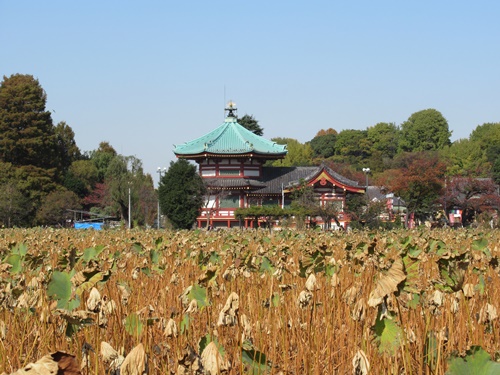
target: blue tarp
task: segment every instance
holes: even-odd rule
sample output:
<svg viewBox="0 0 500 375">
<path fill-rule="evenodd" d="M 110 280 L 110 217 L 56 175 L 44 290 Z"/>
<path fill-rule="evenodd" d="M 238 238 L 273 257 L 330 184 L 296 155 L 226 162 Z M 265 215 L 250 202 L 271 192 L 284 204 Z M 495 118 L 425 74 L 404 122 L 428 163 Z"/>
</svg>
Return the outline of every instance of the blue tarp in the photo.
<svg viewBox="0 0 500 375">
<path fill-rule="evenodd" d="M 74 228 L 77 229 L 89 229 L 91 228 L 97 230 L 101 230 L 103 225 L 103 223 L 97 222 L 90 222 L 80 223 L 76 222 L 74 225 Z"/>
</svg>

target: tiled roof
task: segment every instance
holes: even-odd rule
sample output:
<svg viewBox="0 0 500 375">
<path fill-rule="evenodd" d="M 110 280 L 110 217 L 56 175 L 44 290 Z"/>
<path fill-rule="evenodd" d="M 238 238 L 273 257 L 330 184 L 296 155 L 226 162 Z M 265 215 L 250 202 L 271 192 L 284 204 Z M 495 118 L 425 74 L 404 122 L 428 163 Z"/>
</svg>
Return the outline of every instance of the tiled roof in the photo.
<svg viewBox="0 0 500 375">
<path fill-rule="evenodd" d="M 318 166 L 296 167 L 262 167 L 262 181 L 267 185 L 263 188 L 255 191 L 255 193 L 264 194 L 274 194 L 281 193 L 282 185 L 285 189 L 298 185 L 302 179 L 308 181 L 312 179 L 324 169 L 334 178 L 341 183 L 353 187 L 358 187 L 358 183 L 338 174 L 331 169 L 324 165 Z"/>
<path fill-rule="evenodd" d="M 265 183 L 261 181 L 251 179 L 233 178 L 204 178 L 206 185 L 211 188 L 240 188 L 238 187 L 245 188 L 260 188 L 265 187 Z"/>
<path fill-rule="evenodd" d="M 286 155 L 287 151 L 285 146 L 265 139 L 253 133 L 237 123 L 236 118 L 232 117 L 227 117 L 224 123 L 209 133 L 194 140 L 175 146 L 174 153 L 178 156 L 190 156 L 202 154 L 222 155 L 243 154 L 258 154 L 273 157 L 281 155 Z"/>
<path fill-rule="evenodd" d="M 301 179 L 308 180 L 308 177 L 312 176 L 319 171 L 319 167 L 315 166 L 311 167 L 262 167 L 262 180 L 267 186 L 254 192 L 261 194 L 277 194 L 282 192 L 282 186 L 286 188 L 300 182 Z"/>
<path fill-rule="evenodd" d="M 385 201 L 386 199 L 386 194 L 382 192 L 380 187 L 376 186 L 368 186 L 367 189 L 367 195 L 369 200 L 372 201 Z"/>
</svg>

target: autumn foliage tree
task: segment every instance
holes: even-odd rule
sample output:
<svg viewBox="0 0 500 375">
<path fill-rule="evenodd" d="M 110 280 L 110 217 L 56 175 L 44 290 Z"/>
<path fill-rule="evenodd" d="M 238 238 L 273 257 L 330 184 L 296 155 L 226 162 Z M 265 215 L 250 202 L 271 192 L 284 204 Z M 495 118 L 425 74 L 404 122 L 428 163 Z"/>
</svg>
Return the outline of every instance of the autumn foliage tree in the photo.
<svg viewBox="0 0 500 375">
<path fill-rule="evenodd" d="M 440 161 L 436 153 L 411 153 L 403 155 L 399 160 L 400 168 L 389 171 L 378 181 L 405 201 L 408 213 L 413 213 L 416 218 L 422 219 L 434 212 L 444 185 L 444 175 L 446 167 L 444 163 Z"/>
<path fill-rule="evenodd" d="M 476 215 L 482 212 L 500 209 L 500 198 L 498 194 L 498 187 L 491 179 L 487 178 L 455 177 L 447 182 L 441 202 L 446 207 L 462 210 L 462 224 L 466 225 L 471 223 Z"/>
</svg>

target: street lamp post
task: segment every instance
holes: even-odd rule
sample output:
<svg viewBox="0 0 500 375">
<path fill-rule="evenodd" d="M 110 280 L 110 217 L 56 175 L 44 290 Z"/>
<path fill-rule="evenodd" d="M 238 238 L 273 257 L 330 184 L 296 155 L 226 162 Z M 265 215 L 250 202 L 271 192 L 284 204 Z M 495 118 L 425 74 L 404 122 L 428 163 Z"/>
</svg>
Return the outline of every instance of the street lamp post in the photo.
<svg viewBox="0 0 500 375">
<path fill-rule="evenodd" d="M 131 191 L 130 184 L 129 182 L 128 195 L 128 229 L 131 229 L 131 219 L 132 221 L 131 214 Z"/>
<path fill-rule="evenodd" d="M 159 174 L 158 191 L 158 199 L 157 218 L 157 229 L 160 229 L 160 203 L 159 192 L 159 188 L 161 181 L 162 175 L 164 175 L 166 173 L 167 169 L 165 166 L 163 169 L 160 167 L 157 168 L 157 173 Z"/>
<path fill-rule="evenodd" d="M 363 168 L 362 170 L 366 177 L 366 188 L 368 188 L 368 175 L 370 172 L 371 171 L 370 168 Z"/>
</svg>

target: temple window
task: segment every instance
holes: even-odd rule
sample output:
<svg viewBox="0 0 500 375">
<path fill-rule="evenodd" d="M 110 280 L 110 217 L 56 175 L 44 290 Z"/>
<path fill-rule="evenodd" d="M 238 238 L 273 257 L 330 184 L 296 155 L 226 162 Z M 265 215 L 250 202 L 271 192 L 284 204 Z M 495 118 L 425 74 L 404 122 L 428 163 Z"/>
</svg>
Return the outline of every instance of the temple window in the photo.
<svg viewBox="0 0 500 375">
<path fill-rule="evenodd" d="M 262 205 L 264 206 L 279 205 L 280 203 L 279 199 L 276 197 L 264 197 L 262 200 Z"/>
<path fill-rule="evenodd" d="M 232 194 L 225 196 L 219 198 L 219 208 L 239 208 L 240 204 L 240 196 L 238 195 L 230 195 Z"/>
<path fill-rule="evenodd" d="M 239 176 L 240 174 L 240 170 L 238 169 L 220 169 L 219 172 L 220 175 L 223 176 Z"/>
</svg>

